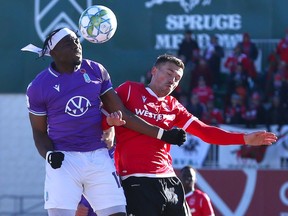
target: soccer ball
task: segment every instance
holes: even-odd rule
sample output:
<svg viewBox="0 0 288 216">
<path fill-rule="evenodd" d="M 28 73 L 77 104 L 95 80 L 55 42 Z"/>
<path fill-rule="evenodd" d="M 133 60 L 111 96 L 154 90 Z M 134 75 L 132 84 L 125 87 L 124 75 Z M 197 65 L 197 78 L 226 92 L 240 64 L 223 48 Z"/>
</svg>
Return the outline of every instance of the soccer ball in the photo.
<svg viewBox="0 0 288 216">
<path fill-rule="evenodd" d="M 114 35 L 117 28 L 117 20 L 115 15 L 112 10 L 104 6 L 100 5 L 95 5 L 88 7 L 81 15 L 79 21 L 79 29 L 84 39 L 88 40 L 89 42 L 96 43 L 103 43 L 107 41 L 112 38 L 113 34 Z"/>
</svg>

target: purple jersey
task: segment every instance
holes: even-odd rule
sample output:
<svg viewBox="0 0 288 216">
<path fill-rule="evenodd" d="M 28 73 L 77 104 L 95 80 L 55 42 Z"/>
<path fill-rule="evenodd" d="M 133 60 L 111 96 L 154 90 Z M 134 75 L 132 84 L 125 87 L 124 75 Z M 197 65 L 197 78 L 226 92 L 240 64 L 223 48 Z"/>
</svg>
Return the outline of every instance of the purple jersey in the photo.
<svg viewBox="0 0 288 216">
<path fill-rule="evenodd" d="M 29 85 L 27 91 L 27 104 L 29 112 L 35 115 L 42 116 L 47 116 L 48 122 L 48 134 L 54 145 L 55 150 L 72 151 L 78 151 L 83 152 L 95 150 L 107 146 L 101 139 L 102 133 L 101 120 L 102 120 L 100 96 L 112 88 L 112 84 L 108 73 L 104 67 L 100 64 L 89 60 L 83 59 L 80 69 L 71 74 L 61 74 L 53 70 L 51 66 L 40 73 Z"/>
</svg>

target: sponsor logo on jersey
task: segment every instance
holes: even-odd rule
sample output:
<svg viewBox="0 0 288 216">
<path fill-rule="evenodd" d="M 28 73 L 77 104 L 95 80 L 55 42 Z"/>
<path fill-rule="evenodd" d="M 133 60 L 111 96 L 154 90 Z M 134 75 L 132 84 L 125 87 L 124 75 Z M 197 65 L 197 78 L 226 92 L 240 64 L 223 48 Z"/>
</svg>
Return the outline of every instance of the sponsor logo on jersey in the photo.
<svg viewBox="0 0 288 216">
<path fill-rule="evenodd" d="M 76 96 L 72 98 L 67 102 L 65 109 L 65 113 L 66 113 L 72 116 L 77 117 L 81 116 L 86 113 L 89 108 L 91 105 L 90 101 L 86 98 L 82 96 Z"/>
<path fill-rule="evenodd" d="M 147 110 L 137 109 L 135 109 L 135 111 L 136 115 L 141 116 L 147 117 L 149 118 L 157 120 L 155 121 L 160 121 L 164 119 L 170 121 L 174 120 L 175 118 L 175 114 L 165 114 L 153 113 Z"/>
</svg>

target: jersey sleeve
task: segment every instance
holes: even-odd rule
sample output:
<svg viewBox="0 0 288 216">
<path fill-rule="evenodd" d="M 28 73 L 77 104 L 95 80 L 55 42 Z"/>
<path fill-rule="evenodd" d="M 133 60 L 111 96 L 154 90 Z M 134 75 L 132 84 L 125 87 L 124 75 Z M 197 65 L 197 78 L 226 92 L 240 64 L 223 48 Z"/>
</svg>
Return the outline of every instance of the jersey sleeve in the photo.
<svg viewBox="0 0 288 216">
<path fill-rule="evenodd" d="M 244 134 L 239 132 L 232 132 L 224 130 L 218 127 L 208 125 L 197 119 L 196 119 L 187 127 L 186 131 L 191 134 L 198 137 L 204 141 L 205 142 L 212 144 L 224 145 L 228 145 L 245 144 L 244 138 Z"/>
<path fill-rule="evenodd" d="M 96 72 L 96 67 L 98 66 L 100 71 L 101 83 L 101 93 L 99 94 L 103 95 L 104 94 L 112 88 L 112 82 L 109 74 L 105 67 L 102 64 L 98 63 L 97 64 L 97 65 L 93 62 L 94 63 L 92 67 Z"/>
<path fill-rule="evenodd" d="M 209 196 L 205 193 L 201 194 L 203 195 L 202 209 L 202 215 L 213 216 L 215 215 L 214 212 Z"/>
<path fill-rule="evenodd" d="M 172 104 L 173 104 L 173 108 L 171 109 L 177 109 L 178 111 L 176 115 L 177 117 L 175 122 L 174 123 L 175 127 L 183 128 L 185 131 L 189 125 L 195 120 L 198 119 L 198 118 L 189 112 L 178 100 L 174 98 Z"/>
<path fill-rule="evenodd" d="M 120 98 L 123 102 L 125 105 L 125 101 L 126 103 L 129 99 L 131 94 L 131 83 L 128 81 L 125 82 L 116 88 L 115 90 Z"/>
<path fill-rule="evenodd" d="M 32 82 L 29 85 L 26 92 L 26 97 L 27 107 L 30 113 L 35 114 L 33 115 L 43 116 L 47 114 L 46 107 L 46 105 L 43 99 L 42 91 L 40 87 L 40 85 L 38 85 Z"/>
</svg>

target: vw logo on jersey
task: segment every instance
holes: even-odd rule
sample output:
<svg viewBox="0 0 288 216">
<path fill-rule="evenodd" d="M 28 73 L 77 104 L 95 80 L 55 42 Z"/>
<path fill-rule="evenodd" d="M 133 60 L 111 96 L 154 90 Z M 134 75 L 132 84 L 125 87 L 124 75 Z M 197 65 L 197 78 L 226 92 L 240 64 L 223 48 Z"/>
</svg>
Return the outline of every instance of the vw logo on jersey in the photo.
<svg viewBox="0 0 288 216">
<path fill-rule="evenodd" d="M 81 116 L 86 113 L 89 108 L 91 105 L 90 101 L 86 98 L 82 96 L 76 96 L 72 98 L 67 102 L 65 109 L 65 113 L 66 113 L 72 116 L 77 117 Z"/>
</svg>

